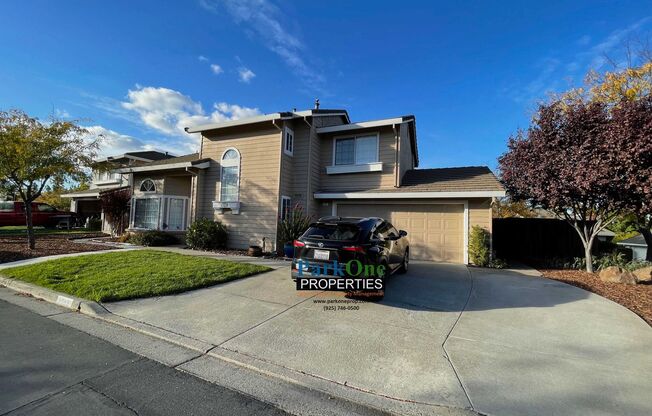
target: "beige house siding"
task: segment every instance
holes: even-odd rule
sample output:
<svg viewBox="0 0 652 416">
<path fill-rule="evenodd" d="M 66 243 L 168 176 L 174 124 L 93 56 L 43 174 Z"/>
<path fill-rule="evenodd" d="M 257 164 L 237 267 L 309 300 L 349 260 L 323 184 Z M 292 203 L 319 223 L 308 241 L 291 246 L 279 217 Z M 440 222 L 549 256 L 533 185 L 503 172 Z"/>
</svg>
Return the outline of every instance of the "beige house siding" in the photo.
<svg viewBox="0 0 652 416">
<path fill-rule="evenodd" d="M 155 183 L 156 189 L 155 194 L 168 195 L 175 195 L 179 196 L 190 197 L 191 193 L 191 176 L 180 173 L 150 173 L 144 172 L 142 173 L 134 173 L 133 186 L 133 192 L 134 196 L 151 195 L 151 192 L 145 193 L 140 191 L 140 187 L 143 181 L 150 179 Z"/>
<path fill-rule="evenodd" d="M 364 134 L 373 133 L 379 133 L 379 161 L 383 163 L 382 172 L 372 172 L 328 175 L 326 172 L 326 166 L 330 166 L 333 162 L 333 141 L 335 137 L 347 137 L 344 135 L 322 135 L 320 142 L 320 158 L 321 162 L 320 171 L 320 188 L 328 190 L 362 190 L 395 188 L 396 142 L 394 131 L 392 127 L 384 127 L 379 129 L 371 129 L 363 132 Z M 354 134 L 362 134 L 360 131 Z"/>
<path fill-rule="evenodd" d="M 478 225 L 487 230 L 492 235 L 492 219 L 491 198 L 478 198 L 469 200 L 469 233 L 472 226 Z"/>
<path fill-rule="evenodd" d="M 406 171 L 414 168 L 414 161 L 412 152 L 410 132 L 409 125 L 408 123 L 402 123 L 400 126 L 399 153 L 399 159 L 398 180 L 401 185 L 403 177 Z"/>
<path fill-rule="evenodd" d="M 214 134 L 207 132 L 202 142 L 202 157 L 212 159 L 199 183 L 201 188 L 198 193 L 203 196 L 198 199 L 197 218 L 203 217 L 221 221 L 228 229 L 228 246 L 234 248 L 247 248 L 250 244 L 262 245 L 262 239 L 266 238 L 266 249 L 271 250 L 275 245 L 279 200 L 280 155 L 282 151 L 281 131 L 270 123 L 266 125 L 251 125 Z M 241 205 L 240 214 L 225 213 L 220 215 L 212 208 L 212 201 L 218 201 L 220 188 L 220 162 L 222 155 L 229 148 L 235 148 L 241 153 L 239 199 Z"/>
</svg>

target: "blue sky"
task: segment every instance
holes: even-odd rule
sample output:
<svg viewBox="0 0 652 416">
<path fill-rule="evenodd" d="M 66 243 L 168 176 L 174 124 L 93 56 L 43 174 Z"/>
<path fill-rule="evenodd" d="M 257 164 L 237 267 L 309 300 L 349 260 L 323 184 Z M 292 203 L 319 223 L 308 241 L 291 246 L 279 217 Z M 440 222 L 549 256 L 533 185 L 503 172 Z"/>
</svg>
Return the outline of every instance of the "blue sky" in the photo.
<svg viewBox="0 0 652 416">
<path fill-rule="evenodd" d="M 102 153 L 110 154 L 150 147 L 182 154 L 196 150 L 197 140 L 181 131 L 186 125 L 310 107 L 318 96 L 324 108 L 345 108 L 355 121 L 409 114 L 416 115 L 422 168 L 486 164 L 495 169 L 497 157 L 503 152 L 509 135 L 527 125 L 537 101 L 551 92 L 578 85 L 589 68 L 604 69 L 603 53 L 619 57 L 623 41 L 633 36 L 647 36 L 652 30 L 652 1 L 549 1 L 403 2 L 361 1 L 297 2 L 286 0 L 244 0 L 236 2 L 213 0 L 191 0 L 175 2 L 114 0 L 109 2 L 5 0 L 0 18 L 0 109 L 19 108 L 44 119 L 51 113 L 79 120 L 95 134 L 104 134 Z"/>
</svg>

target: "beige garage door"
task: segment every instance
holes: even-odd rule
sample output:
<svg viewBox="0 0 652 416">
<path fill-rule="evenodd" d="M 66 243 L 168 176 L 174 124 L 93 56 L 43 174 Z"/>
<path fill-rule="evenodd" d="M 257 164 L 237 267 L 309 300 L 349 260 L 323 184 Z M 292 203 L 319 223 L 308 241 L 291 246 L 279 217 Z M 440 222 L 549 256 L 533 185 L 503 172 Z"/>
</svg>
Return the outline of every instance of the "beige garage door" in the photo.
<svg viewBox="0 0 652 416">
<path fill-rule="evenodd" d="M 464 263 L 464 206 L 459 204 L 352 204 L 338 203 L 337 210 L 337 215 L 358 217 L 375 216 L 387 219 L 397 228 L 407 231 L 411 250 L 411 258 L 423 260 Z"/>
</svg>

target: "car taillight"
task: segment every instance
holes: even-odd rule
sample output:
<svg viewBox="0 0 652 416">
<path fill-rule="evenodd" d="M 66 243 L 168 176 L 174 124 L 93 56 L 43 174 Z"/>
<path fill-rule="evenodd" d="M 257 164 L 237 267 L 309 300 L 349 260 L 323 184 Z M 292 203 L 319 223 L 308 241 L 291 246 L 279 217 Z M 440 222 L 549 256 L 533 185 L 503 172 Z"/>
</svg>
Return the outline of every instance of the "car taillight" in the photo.
<svg viewBox="0 0 652 416">
<path fill-rule="evenodd" d="M 295 247 L 305 247 L 305 243 L 301 242 L 297 240 L 294 240 L 293 245 Z"/>
<path fill-rule="evenodd" d="M 360 253 L 364 253 L 365 251 L 363 247 L 359 246 L 346 246 L 341 248 L 344 249 L 342 250 L 348 251 Z"/>
</svg>

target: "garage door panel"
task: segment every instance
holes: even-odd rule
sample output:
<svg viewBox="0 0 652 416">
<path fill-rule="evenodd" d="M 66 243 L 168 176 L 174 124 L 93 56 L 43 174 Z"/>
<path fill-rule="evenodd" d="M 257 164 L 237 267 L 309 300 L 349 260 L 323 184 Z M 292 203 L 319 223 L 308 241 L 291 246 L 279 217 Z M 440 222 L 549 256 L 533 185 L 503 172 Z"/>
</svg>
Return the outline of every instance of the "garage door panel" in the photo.
<svg viewBox="0 0 652 416">
<path fill-rule="evenodd" d="M 464 221 L 464 212 L 462 204 L 355 204 L 339 203 L 337 209 L 338 215 L 359 217 L 374 216 L 385 218 L 391 222 L 396 228 L 406 230 L 410 241 L 411 255 L 414 259 L 463 263 Z"/>
</svg>

